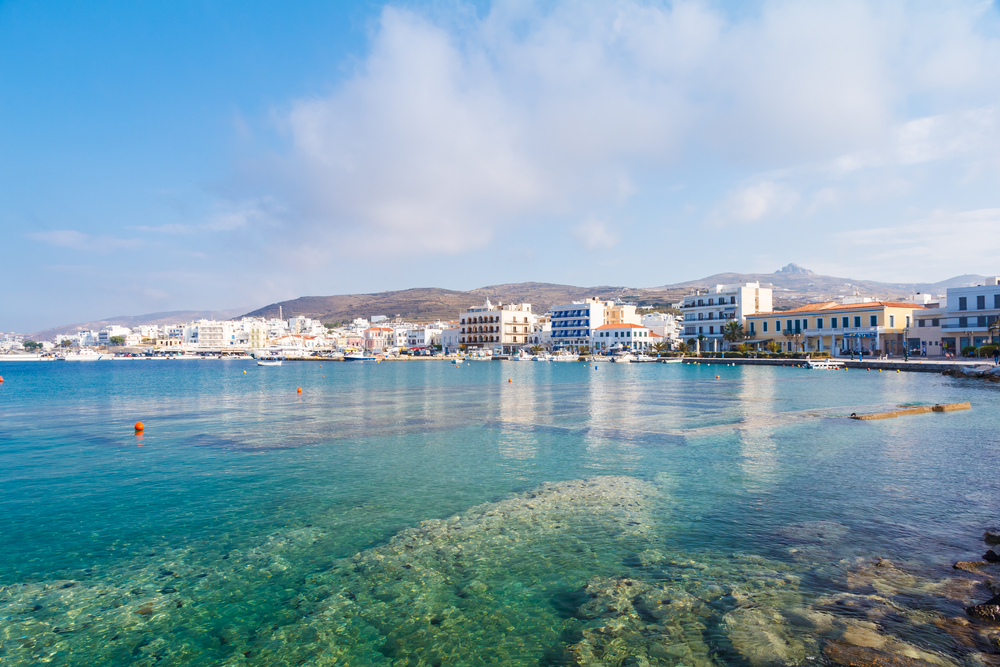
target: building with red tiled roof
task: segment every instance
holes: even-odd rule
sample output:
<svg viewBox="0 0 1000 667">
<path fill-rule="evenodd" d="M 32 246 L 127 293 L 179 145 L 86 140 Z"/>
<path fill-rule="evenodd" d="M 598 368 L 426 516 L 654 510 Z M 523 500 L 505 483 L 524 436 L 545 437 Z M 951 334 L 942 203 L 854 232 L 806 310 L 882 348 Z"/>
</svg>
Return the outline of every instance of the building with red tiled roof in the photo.
<svg viewBox="0 0 1000 667">
<path fill-rule="evenodd" d="M 837 356 L 859 351 L 879 355 L 886 354 L 903 356 L 909 330 L 914 324 L 914 313 L 924 310 L 923 306 L 910 302 L 880 301 L 872 299 L 847 299 L 840 303 L 832 301 L 809 304 L 791 310 L 749 315 L 743 328 L 749 345 L 757 349 L 765 349 L 770 342 L 777 342 L 786 352 L 827 352 Z"/>
</svg>

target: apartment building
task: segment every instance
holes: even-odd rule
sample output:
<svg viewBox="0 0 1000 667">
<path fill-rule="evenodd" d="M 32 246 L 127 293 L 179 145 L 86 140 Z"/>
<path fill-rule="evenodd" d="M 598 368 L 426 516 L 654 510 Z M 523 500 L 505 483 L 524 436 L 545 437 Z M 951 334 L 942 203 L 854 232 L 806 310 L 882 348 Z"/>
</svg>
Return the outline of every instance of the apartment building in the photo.
<svg viewBox="0 0 1000 667">
<path fill-rule="evenodd" d="M 947 289 L 945 312 L 941 320 L 941 344 L 943 351 L 949 354 L 960 354 L 963 348 L 982 345 L 992 341 L 996 342 L 1000 341 L 996 323 L 1000 314 L 1000 277 L 991 277 L 984 285 Z"/>
<path fill-rule="evenodd" d="M 685 297 L 681 306 L 684 318 L 683 339 L 703 337 L 700 341 L 700 349 L 710 351 L 718 351 L 723 349 L 723 331 L 727 323 L 734 320 L 746 326 L 746 317 L 760 313 L 770 313 L 772 309 L 772 288 L 761 287 L 758 281 L 729 285 L 718 285 L 706 290 L 696 290 L 694 294 Z"/>
<path fill-rule="evenodd" d="M 621 350 L 644 352 L 662 338 L 651 332 L 649 328 L 638 324 L 630 323 L 618 323 L 616 324 L 604 324 L 593 330 L 590 346 L 595 353 L 615 352 Z"/>
<path fill-rule="evenodd" d="M 914 322 L 915 314 L 925 310 L 924 306 L 910 302 L 885 302 L 867 298 L 848 298 L 840 302 L 824 302 L 809 304 L 792 310 L 748 315 L 743 328 L 749 337 L 748 344 L 758 349 L 764 349 L 769 342 L 777 341 L 786 352 L 827 352 L 836 356 L 862 350 L 867 353 L 904 355 L 904 347 L 909 344 L 910 354 L 920 354 L 920 341 L 906 340 Z"/>
<path fill-rule="evenodd" d="M 582 301 L 554 306 L 549 311 L 551 323 L 549 338 L 553 350 L 578 350 L 592 344 L 594 330 L 606 324 L 618 325 L 633 324 L 641 326 L 641 316 L 637 314 L 635 305 L 591 298 Z"/>
<path fill-rule="evenodd" d="M 530 304 L 501 304 L 493 305 L 488 298 L 483 306 L 470 308 L 459 314 L 460 344 L 465 346 L 467 350 L 488 350 L 495 354 L 512 354 L 528 343 L 528 338 L 532 331 L 535 319 Z"/>
</svg>

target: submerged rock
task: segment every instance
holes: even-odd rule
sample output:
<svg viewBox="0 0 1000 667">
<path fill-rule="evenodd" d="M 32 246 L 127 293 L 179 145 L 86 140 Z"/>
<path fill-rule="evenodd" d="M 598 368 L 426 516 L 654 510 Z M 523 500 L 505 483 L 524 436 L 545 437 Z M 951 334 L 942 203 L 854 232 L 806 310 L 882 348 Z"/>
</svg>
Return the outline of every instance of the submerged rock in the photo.
<svg viewBox="0 0 1000 667">
<path fill-rule="evenodd" d="M 996 595 L 995 597 L 985 603 L 971 606 L 966 609 L 967 613 L 972 617 L 996 623 L 1000 623 L 1000 595 Z"/>
<path fill-rule="evenodd" d="M 1000 545 L 1000 528 L 991 528 L 984 531 L 983 539 L 987 544 L 994 545 Z"/>
<path fill-rule="evenodd" d="M 906 656 L 861 646 L 853 646 L 843 642 L 833 642 L 827 642 L 822 651 L 829 659 L 838 664 L 848 667 L 934 667 L 933 663 Z"/>
</svg>

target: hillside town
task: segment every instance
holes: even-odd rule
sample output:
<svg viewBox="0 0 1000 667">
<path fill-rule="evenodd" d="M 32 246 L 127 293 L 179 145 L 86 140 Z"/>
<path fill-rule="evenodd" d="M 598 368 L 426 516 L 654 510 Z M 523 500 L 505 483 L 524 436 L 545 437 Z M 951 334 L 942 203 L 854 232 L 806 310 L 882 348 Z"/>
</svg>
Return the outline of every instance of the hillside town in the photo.
<svg viewBox="0 0 1000 667">
<path fill-rule="evenodd" d="M 300 315 L 289 318 L 245 318 L 225 321 L 203 320 L 166 325 L 147 325 L 130 328 L 116 325 L 58 335 L 53 340 L 34 341 L 15 333 L 0 333 L 0 355 L 29 353 L 54 356 L 80 350 L 102 350 L 112 354 L 277 354 L 303 356 L 325 353 L 386 355 L 470 355 L 500 358 L 539 352 L 601 355 L 666 353 L 698 354 L 730 351 L 852 356 L 856 354 L 892 357 L 968 357 L 1000 340 L 1000 276 L 980 285 L 948 289 L 944 295 L 915 294 L 905 300 L 888 301 L 872 296 L 853 295 L 785 310 L 772 308 L 772 288 L 750 282 L 699 289 L 665 308 L 642 306 L 620 300 L 585 299 L 552 306 L 545 313 L 535 313 L 529 303 L 472 305 L 457 314 L 455 320 L 413 323 L 378 315 L 331 324 Z"/>
</svg>

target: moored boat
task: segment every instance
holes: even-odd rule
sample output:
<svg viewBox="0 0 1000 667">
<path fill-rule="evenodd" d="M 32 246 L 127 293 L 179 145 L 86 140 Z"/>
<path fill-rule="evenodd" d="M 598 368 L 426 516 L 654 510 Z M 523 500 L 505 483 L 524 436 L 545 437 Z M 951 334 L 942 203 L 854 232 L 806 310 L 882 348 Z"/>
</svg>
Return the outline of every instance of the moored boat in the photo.
<svg viewBox="0 0 1000 667">
<path fill-rule="evenodd" d="M 809 369 L 826 370 L 838 370 L 844 366 L 844 362 L 825 359 L 820 359 L 818 360 L 807 360 L 807 365 Z"/>
<path fill-rule="evenodd" d="M 267 356 L 269 357 L 260 357 L 256 359 L 257 365 L 260 366 L 281 366 L 283 358 L 281 357 Z"/>
</svg>

